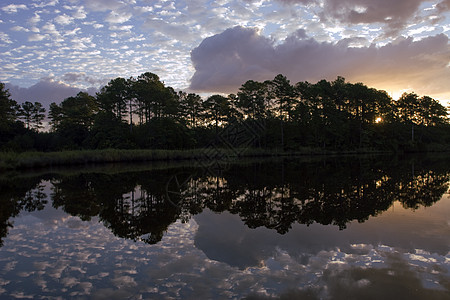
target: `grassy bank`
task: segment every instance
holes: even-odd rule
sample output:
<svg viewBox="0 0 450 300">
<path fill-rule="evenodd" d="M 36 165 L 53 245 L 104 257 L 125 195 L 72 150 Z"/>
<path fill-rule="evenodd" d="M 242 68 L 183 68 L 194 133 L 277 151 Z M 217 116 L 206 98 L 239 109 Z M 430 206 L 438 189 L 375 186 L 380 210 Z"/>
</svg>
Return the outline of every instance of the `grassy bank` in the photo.
<svg viewBox="0 0 450 300">
<path fill-rule="evenodd" d="M 286 152 L 275 150 L 253 149 L 240 149 L 230 150 L 211 148 L 206 149 L 176 150 L 120 150 L 116 149 L 94 150 L 82 150 L 55 152 L 25 152 L 21 153 L 7 152 L 0 152 L 0 171 L 47 167 L 84 165 L 89 164 L 127 162 L 166 161 L 192 160 L 197 159 L 205 160 L 218 159 L 224 159 L 236 157 L 275 157 L 286 156 L 309 155 L 339 154 L 337 152 L 329 151 L 324 151 L 320 149 L 304 148 L 297 151 Z M 358 151 L 346 151 L 345 153 L 339 152 L 341 154 L 374 153 L 374 151 L 368 150 L 362 150 Z"/>
<path fill-rule="evenodd" d="M 0 153 L 0 170 L 7 170 L 33 168 L 90 164 L 101 163 L 126 162 L 154 161 L 192 159 L 196 157 L 196 152 L 192 150 L 128 150 L 106 149 L 104 150 L 76 150 L 56 152 L 25 152 L 21 153 L 7 152 Z"/>
</svg>

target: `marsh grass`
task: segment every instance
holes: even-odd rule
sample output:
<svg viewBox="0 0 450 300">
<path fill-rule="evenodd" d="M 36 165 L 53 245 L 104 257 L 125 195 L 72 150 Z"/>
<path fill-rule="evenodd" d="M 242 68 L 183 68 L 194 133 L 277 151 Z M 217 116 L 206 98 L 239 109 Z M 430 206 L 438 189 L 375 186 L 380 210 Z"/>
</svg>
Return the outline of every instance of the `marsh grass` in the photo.
<svg viewBox="0 0 450 300">
<path fill-rule="evenodd" d="M 9 152 L 0 152 L 0 171 L 63 166 L 76 166 L 92 164 L 115 163 L 165 161 L 198 160 L 209 159 L 212 157 L 207 157 L 208 149 L 172 150 L 133 150 L 105 149 L 103 150 L 79 150 L 55 152 L 25 152 L 21 153 Z M 337 154 L 331 151 L 326 151 L 306 147 L 295 151 L 288 152 L 275 149 L 256 149 L 252 148 L 239 151 L 227 149 L 219 149 L 220 153 L 228 158 L 233 157 L 241 158 L 258 157 L 275 157 Z M 367 153 L 372 151 L 360 151 L 359 153 Z M 340 154 L 347 154 L 358 153 L 358 152 L 352 152 Z M 221 159 L 219 156 L 215 159 Z"/>
<path fill-rule="evenodd" d="M 180 150 L 128 150 L 106 149 L 104 150 L 83 150 L 52 152 L 25 152 L 21 153 L 7 152 L 0 152 L 0 170 L 9 170 L 35 168 L 78 165 L 105 163 L 126 162 L 166 161 L 176 161 L 183 160 L 202 159 L 205 153 L 204 149 Z M 257 150 L 247 154 L 253 156 L 269 155 L 269 152 Z M 223 150 L 229 156 L 236 156 L 234 152 Z"/>
<path fill-rule="evenodd" d="M 168 150 L 127 150 L 107 149 L 105 150 L 82 150 L 55 152 L 26 152 L 20 153 L 6 152 L 0 153 L 0 170 L 22 169 L 70 165 L 77 165 L 101 163 L 126 162 L 151 161 L 164 160 L 172 160 L 189 159 L 194 157 L 194 151 Z"/>
</svg>

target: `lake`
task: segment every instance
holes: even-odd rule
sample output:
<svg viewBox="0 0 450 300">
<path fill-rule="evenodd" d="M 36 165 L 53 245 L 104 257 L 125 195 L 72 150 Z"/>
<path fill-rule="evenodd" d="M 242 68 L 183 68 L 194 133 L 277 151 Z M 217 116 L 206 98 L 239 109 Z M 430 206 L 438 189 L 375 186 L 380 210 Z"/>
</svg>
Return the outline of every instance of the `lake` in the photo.
<svg viewBox="0 0 450 300">
<path fill-rule="evenodd" d="M 271 159 L 233 160 L 142 164 L 116 164 L 42 170 L 4 174 L 0 177 L 0 298 L 69 299 L 363 299 L 450 299 L 450 156 L 362 156 Z"/>
</svg>

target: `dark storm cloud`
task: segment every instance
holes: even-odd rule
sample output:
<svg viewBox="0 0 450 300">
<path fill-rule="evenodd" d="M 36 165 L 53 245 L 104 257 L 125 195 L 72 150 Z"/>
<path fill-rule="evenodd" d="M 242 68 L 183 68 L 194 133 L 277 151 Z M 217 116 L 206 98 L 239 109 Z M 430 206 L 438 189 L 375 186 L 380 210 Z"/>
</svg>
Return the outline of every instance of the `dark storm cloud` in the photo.
<svg viewBox="0 0 450 300">
<path fill-rule="evenodd" d="M 382 47 L 374 46 L 357 48 L 348 46 L 354 41 L 350 38 L 336 43 L 320 42 L 308 37 L 304 30 L 300 30 L 290 36 L 280 44 L 276 45 L 273 41 L 259 34 L 256 29 L 238 27 L 234 27 L 214 36 L 207 38 L 196 48 L 191 53 L 191 58 L 196 71 L 191 79 L 191 89 L 199 91 L 212 92 L 235 92 L 246 81 L 250 79 L 261 81 L 274 78 L 279 73 L 285 75 L 293 82 L 308 80 L 313 82 L 324 78 L 331 80 L 340 74 L 350 80 L 362 81 L 367 84 L 385 84 L 385 88 L 396 87 L 406 88 L 412 84 L 416 87 L 425 86 L 435 92 L 448 92 L 448 85 L 444 82 L 450 82 L 450 73 L 447 66 L 450 55 L 450 49 L 447 36 L 442 34 L 415 41 L 411 38 L 400 38 Z M 438 91 L 439 84 L 445 87 L 445 91 Z"/>
</svg>

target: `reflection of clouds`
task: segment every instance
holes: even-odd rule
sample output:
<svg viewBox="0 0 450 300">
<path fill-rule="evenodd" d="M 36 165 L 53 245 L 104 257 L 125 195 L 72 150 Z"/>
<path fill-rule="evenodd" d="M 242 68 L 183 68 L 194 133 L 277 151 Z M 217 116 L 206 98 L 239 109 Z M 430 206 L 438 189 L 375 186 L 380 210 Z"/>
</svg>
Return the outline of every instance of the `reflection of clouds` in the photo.
<svg viewBox="0 0 450 300">
<path fill-rule="evenodd" d="M 18 262 L 19 261 L 11 261 L 7 263 L 6 264 L 3 269 L 3 270 L 7 272 L 14 270 L 15 267 Z"/>
<path fill-rule="evenodd" d="M 79 280 L 77 278 L 71 277 L 64 277 L 66 278 L 61 278 L 61 282 L 65 287 L 69 287 L 70 288 L 78 284 L 79 284 Z"/>
<path fill-rule="evenodd" d="M 23 221 L 18 217 L 0 253 L 0 297 L 35 297 L 29 291 L 45 298 L 58 297 L 87 297 L 94 299 L 153 298 L 192 298 L 201 299 L 224 298 L 240 298 L 250 295 L 273 297 L 282 295 L 293 298 L 338 298 L 346 293 L 355 298 L 364 298 L 376 289 L 384 293 L 394 286 L 407 291 L 412 282 L 425 299 L 431 291 L 445 293 L 450 285 L 450 251 L 445 253 L 430 251 L 425 244 L 405 253 L 399 250 L 403 244 L 396 244 L 391 236 L 386 244 L 378 235 L 371 234 L 381 227 L 368 223 L 365 231 L 362 224 L 351 225 L 347 231 L 339 231 L 333 227 L 317 226 L 294 226 L 290 232 L 282 236 L 263 228 L 252 230 L 246 227 L 237 216 L 225 213 L 217 214 L 207 211 L 186 223 L 176 222 L 169 227 L 160 243 L 153 245 L 117 238 L 95 218 L 89 222 L 81 222 L 79 218 L 52 211 L 50 221 L 43 218 L 42 213 L 39 218 L 28 215 Z M 395 297 L 393 293 L 384 298 Z M 216 252 L 210 252 L 213 245 Z M 364 232 L 371 238 L 363 237 Z M 439 219 L 447 220 L 447 215 Z"/>
<path fill-rule="evenodd" d="M 11 282 L 8 280 L 6 280 L 2 278 L 0 278 L 0 286 L 3 286 L 8 284 Z"/>
<path fill-rule="evenodd" d="M 133 287 L 137 285 L 133 277 L 129 276 L 118 276 L 111 280 L 115 287 L 121 289 L 125 287 Z"/>
<path fill-rule="evenodd" d="M 47 281 L 42 278 L 41 276 L 38 276 L 33 279 L 33 283 L 42 290 L 42 291 L 47 292 L 49 291 L 47 287 L 48 287 Z M 42 275 L 41 273 L 40 275 Z"/>
</svg>

